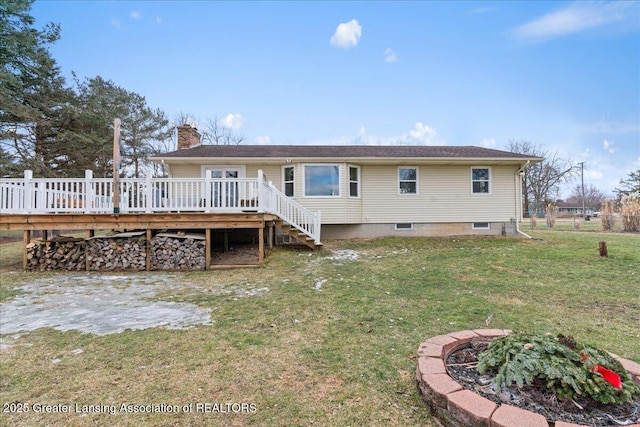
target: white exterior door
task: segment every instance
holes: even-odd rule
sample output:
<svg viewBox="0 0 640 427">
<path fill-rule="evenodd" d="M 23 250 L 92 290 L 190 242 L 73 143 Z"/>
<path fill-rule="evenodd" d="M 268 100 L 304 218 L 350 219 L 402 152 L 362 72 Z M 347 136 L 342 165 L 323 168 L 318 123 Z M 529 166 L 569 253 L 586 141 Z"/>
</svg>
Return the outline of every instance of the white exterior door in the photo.
<svg viewBox="0 0 640 427">
<path fill-rule="evenodd" d="M 211 189 L 206 193 L 210 195 L 210 199 L 209 206 L 214 208 L 231 209 L 238 208 L 239 204 L 239 200 L 238 193 L 239 185 L 237 181 L 226 181 L 226 179 L 236 179 L 241 177 L 242 169 L 238 167 L 212 167 L 206 169 L 206 177 L 215 180 L 212 182 Z"/>
</svg>

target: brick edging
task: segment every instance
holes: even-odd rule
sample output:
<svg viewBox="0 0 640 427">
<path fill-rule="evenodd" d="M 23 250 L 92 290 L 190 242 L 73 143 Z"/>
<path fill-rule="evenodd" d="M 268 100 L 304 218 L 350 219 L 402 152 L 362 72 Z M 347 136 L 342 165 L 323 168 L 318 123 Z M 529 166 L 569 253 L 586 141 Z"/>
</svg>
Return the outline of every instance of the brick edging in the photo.
<svg viewBox="0 0 640 427">
<path fill-rule="evenodd" d="M 500 405 L 463 387 L 448 374 L 446 368 L 446 359 L 453 350 L 478 338 L 485 338 L 489 339 L 510 334 L 511 330 L 495 329 L 477 329 L 459 331 L 432 337 L 421 344 L 417 352 L 416 378 L 422 398 L 440 422 L 447 426 L 456 427 L 460 426 L 519 427 L 588 427 L 560 421 L 550 424 L 543 415 L 506 404 Z M 636 382 L 640 383 L 640 364 L 611 353 L 631 375 Z M 640 424 L 634 424 L 629 427 L 640 427 Z"/>
</svg>

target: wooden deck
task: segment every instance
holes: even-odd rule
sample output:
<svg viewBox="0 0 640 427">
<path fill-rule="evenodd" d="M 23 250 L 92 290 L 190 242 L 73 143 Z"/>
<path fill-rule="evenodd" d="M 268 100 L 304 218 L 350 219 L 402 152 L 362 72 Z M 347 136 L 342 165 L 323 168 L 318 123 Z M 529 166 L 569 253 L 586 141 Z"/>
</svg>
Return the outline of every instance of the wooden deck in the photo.
<svg viewBox="0 0 640 427">
<path fill-rule="evenodd" d="M 146 231 L 147 241 L 151 240 L 154 230 L 204 230 L 206 243 L 206 269 L 211 268 L 212 230 L 254 229 L 258 231 L 259 265 L 264 261 L 265 229 L 269 232 L 268 243 L 272 244 L 277 226 L 299 242 L 313 249 L 320 249 L 321 212 L 312 212 L 296 201 L 278 190 L 272 183 L 266 181 L 261 170 L 256 178 L 122 178 L 118 180 L 94 178 L 92 171 L 86 170 L 84 178 L 34 178 L 32 171 L 26 170 L 23 178 L 0 179 L 0 230 L 24 230 L 24 266 L 27 267 L 27 246 L 31 241 L 31 231 L 42 230 L 46 240 L 47 230 L 86 230 L 87 237 L 93 237 L 95 230 Z"/>
<path fill-rule="evenodd" d="M 228 267 L 219 265 L 211 266 L 211 230 L 256 229 L 258 233 L 258 266 L 264 262 L 265 246 L 265 229 L 269 234 L 269 243 L 271 245 L 274 227 L 279 218 L 275 215 L 266 213 L 206 213 L 188 212 L 186 213 L 142 213 L 113 215 L 113 214 L 15 214 L 0 216 L 0 230 L 23 230 L 24 249 L 23 258 L 23 266 L 27 269 L 27 254 L 26 247 L 31 241 L 31 232 L 35 230 L 45 231 L 54 230 L 86 230 L 87 237 L 93 236 L 96 230 L 146 230 L 147 236 L 147 242 L 151 240 L 153 230 L 171 229 L 182 230 L 192 230 L 196 229 L 205 230 L 205 247 L 206 269 Z"/>
<path fill-rule="evenodd" d="M 192 229 L 221 228 L 257 228 L 264 227 L 265 222 L 277 219 L 275 215 L 264 213 L 204 213 L 188 212 L 186 213 L 141 213 L 112 215 L 114 214 L 13 214 L 0 216 L 0 229 L 7 230 L 97 230 L 105 229 L 114 230 L 137 229 L 162 229 L 169 228 Z"/>
<path fill-rule="evenodd" d="M 315 249 L 320 248 L 321 217 L 320 212 L 312 212 L 292 198 L 279 191 L 271 182 L 266 181 L 261 170 L 256 178 L 126 178 L 121 178 L 117 183 L 111 179 L 93 178 L 93 171 L 87 170 L 84 178 L 33 178 L 32 171 L 26 170 L 23 178 L 0 178 L 0 211 L 3 215 L 0 225 L 0 229 L 46 230 L 81 229 L 129 229 L 198 228 L 209 229 L 206 224 L 211 223 L 220 228 L 263 228 L 265 220 L 276 217 L 281 220 L 277 225 L 303 244 Z"/>
</svg>

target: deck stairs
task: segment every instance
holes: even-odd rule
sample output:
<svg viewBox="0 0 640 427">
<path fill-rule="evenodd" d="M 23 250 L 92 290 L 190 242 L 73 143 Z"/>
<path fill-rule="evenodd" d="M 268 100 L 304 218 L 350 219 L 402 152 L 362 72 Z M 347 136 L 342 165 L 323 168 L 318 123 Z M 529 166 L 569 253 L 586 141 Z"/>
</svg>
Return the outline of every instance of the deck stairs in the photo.
<svg viewBox="0 0 640 427">
<path fill-rule="evenodd" d="M 296 240 L 301 244 L 305 245 L 314 250 L 319 250 L 323 246 L 321 242 L 316 242 L 316 239 L 305 232 L 288 223 L 282 219 L 279 219 L 274 222 L 277 227 Z"/>
</svg>

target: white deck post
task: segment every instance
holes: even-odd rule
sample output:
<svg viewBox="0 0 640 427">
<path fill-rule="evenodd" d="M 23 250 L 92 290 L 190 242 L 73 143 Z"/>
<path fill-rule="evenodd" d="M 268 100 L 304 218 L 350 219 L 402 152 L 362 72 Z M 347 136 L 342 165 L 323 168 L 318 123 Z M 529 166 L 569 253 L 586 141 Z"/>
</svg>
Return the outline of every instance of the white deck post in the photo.
<svg viewBox="0 0 640 427">
<path fill-rule="evenodd" d="M 146 179 L 145 183 L 146 189 L 146 193 L 144 202 L 145 204 L 145 209 L 146 213 L 152 213 L 156 207 L 155 204 L 155 198 L 156 192 L 154 191 L 153 184 L 151 178 L 151 172 L 152 171 L 148 170 L 145 177 Z"/>
<path fill-rule="evenodd" d="M 257 195 L 258 199 L 257 202 L 257 206 L 256 206 L 259 211 L 265 211 L 266 205 L 264 196 L 265 196 L 263 188 L 264 175 L 262 170 L 260 169 L 258 170 L 257 179 Z"/>
<path fill-rule="evenodd" d="M 93 180 L 93 170 L 85 170 L 84 193 L 83 197 L 84 201 L 84 209 L 85 213 L 90 213 L 93 207 L 94 203 L 94 192 L 92 180 Z"/>
<path fill-rule="evenodd" d="M 316 224 L 314 232 L 315 236 L 314 236 L 316 240 L 315 241 L 316 244 L 320 244 L 321 240 L 320 241 L 321 231 L 321 211 L 317 211 L 317 215 Z"/>
<path fill-rule="evenodd" d="M 32 184 L 33 174 L 33 170 L 24 170 L 24 194 L 23 207 L 27 213 L 31 213 L 33 207 L 34 197 Z"/>
<path fill-rule="evenodd" d="M 275 187 L 271 181 L 268 182 L 269 192 L 269 208 L 271 213 L 276 212 L 276 213 L 280 212 L 280 207 L 277 202 L 277 196 L 275 191 L 272 191 Z"/>
<path fill-rule="evenodd" d="M 204 200 L 205 206 L 205 213 L 210 213 L 212 210 L 212 208 L 216 202 L 211 198 L 215 195 L 213 190 L 211 173 L 207 172 L 205 176 L 203 195 L 202 199 Z"/>
</svg>

